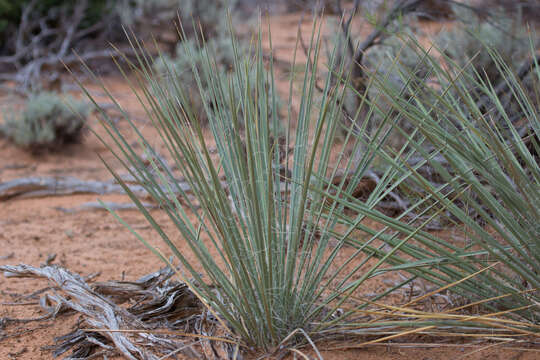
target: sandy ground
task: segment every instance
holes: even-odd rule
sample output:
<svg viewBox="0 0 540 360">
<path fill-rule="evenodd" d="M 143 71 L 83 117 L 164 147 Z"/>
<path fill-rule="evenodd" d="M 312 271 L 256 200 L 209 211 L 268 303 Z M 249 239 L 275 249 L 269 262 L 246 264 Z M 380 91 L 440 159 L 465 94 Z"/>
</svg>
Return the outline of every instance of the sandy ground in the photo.
<svg viewBox="0 0 540 360">
<path fill-rule="evenodd" d="M 95 210 L 66 213 L 58 208 L 72 208 L 98 199 L 120 203 L 129 203 L 129 198 L 121 195 L 96 196 L 92 195 L 73 195 L 25 199 L 17 198 L 0 203 L 0 265 L 22 263 L 39 266 L 52 254 L 57 254 L 54 262 L 82 275 L 99 272 L 98 280 L 135 280 L 141 276 L 157 270 L 162 264 L 120 224 L 107 211 Z M 74 176 L 80 179 L 105 181 L 113 179 L 99 159 L 98 154 L 110 161 L 111 156 L 105 146 L 101 144 L 95 136 L 88 134 L 82 144 L 70 146 L 61 152 L 32 155 L 0 138 L 0 183 L 17 178 L 36 176 Z M 76 324 L 78 316 L 61 316 L 53 321 L 10 324 L 0 328 L 0 359 L 49 359 L 53 356 L 47 346 L 52 345 L 55 337 L 68 333 Z M 365 349 L 342 351 L 323 351 L 323 356 L 328 359 L 363 359 L 367 360 L 404 359 L 434 360 L 439 359 L 458 359 L 476 348 L 466 348 L 458 342 L 451 340 L 433 349 L 420 346 L 401 348 L 389 346 L 378 346 Z M 26 279 L 10 279 L 0 276 L 0 317 L 19 318 L 30 318 L 43 315 L 35 301 L 25 306 L 14 306 L 9 304 L 21 294 L 30 293 L 46 286 L 46 282 Z M 289 62 L 292 57 L 299 15 L 286 15 L 271 19 L 274 54 L 277 60 Z M 144 134 L 155 140 L 155 133 L 145 119 L 144 113 L 125 84 L 119 79 L 109 78 L 106 83 L 121 102 L 137 120 Z M 470 355 L 467 359 L 531 360 L 535 358 L 532 352 L 501 350 L 495 347 Z M 120 214 L 154 245 L 161 246 L 159 239 L 138 211 L 126 210 Z M 152 210 L 153 214 L 169 233 L 174 234 L 174 228 L 160 210 Z M 288 92 L 288 85 L 283 75 L 279 91 Z M 304 33 L 309 34 L 311 25 L 307 20 L 302 27 Z M 172 236 L 181 249 L 183 240 L 177 235 Z M 298 63 L 306 62 L 300 53 Z M 155 149 L 163 149 L 156 140 Z M 95 126 L 100 135 L 104 131 Z"/>
</svg>

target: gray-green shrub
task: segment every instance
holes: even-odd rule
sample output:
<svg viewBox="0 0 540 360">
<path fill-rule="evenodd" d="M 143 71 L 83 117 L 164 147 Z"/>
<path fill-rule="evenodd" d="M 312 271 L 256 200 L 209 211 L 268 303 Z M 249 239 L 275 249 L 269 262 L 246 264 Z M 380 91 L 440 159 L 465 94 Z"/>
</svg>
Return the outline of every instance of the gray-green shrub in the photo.
<svg viewBox="0 0 540 360">
<path fill-rule="evenodd" d="M 171 56 L 163 54 L 156 59 L 153 66 L 161 79 L 170 86 L 177 82 L 193 88 L 197 88 L 197 79 L 193 68 L 200 70 L 205 61 L 205 54 L 197 39 L 186 39 L 178 44 L 175 56 Z M 233 48 L 231 43 L 231 39 L 223 36 L 209 38 L 204 45 L 213 52 L 215 56 L 214 60 L 220 71 L 216 73 L 216 77 L 221 81 L 227 82 L 232 77 L 231 70 L 233 63 Z M 203 92 L 194 92 L 190 95 L 194 108 L 202 111 L 207 98 L 210 84 L 204 79 L 200 79 Z"/>
<path fill-rule="evenodd" d="M 462 24 L 457 24 L 447 31 L 442 31 L 435 39 L 436 46 L 444 50 L 446 55 L 456 63 L 458 67 L 471 72 L 475 72 L 495 85 L 503 78 L 495 61 L 487 50 L 486 46 L 496 51 L 509 66 L 519 67 L 530 55 L 529 39 L 526 26 L 519 15 L 508 16 L 500 12 L 493 12 L 490 17 L 483 19 L 472 12 L 456 6 L 455 11 Z"/>
<path fill-rule="evenodd" d="M 5 120 L 5 124 L 1 128 L 1 132 L 9 139 L 19 146 L 32 150 L 57 149 L 66 144 L 81 142 L 86 119 L 92 109 L 88 103 L 78 101 L 69 96 L 63 98 L 56 94 L 47 92 L 43 92 L 29 97 L 24 108 L 20 111 L 12 110 Z"/>
<path fill-rule="evenodd" d="M 198 75 L 208 60 L 208 51 L 212 54 L 212 61 L 217 70 L 212 80 L 222 83 L 220 86 L 225 93 L 223 98 L 227 99 L 231 95 L 234 99 L 234 103 L 238 103 L 244 95 L 239 92 L 237 84 L 238 80 L 237 68 L 235 66 L 235 52 L 244 52 L 249 51 L 244 44 L 235 39 L 235 45 L 228 32 L 217 35 L 206 40 L 203 47 L 198 37 L 185 39 L 178 44 L 175 56 L 169 56 L 163 53 L 153 62 L 153 67 L 157 73 L 157 77 L 162 80 L 164 84 L 173 90 L 174 84 L 180 83 L 188 87 L 195 89 L 200 86 L 200 91 L 194 91 L 190 93 L 190 100 L 193 108 L 201 114 L 200 121 L 204 124 L 208 123 L 206 108 L 214 110 L 215 106 L 211 100 L 212 86 L 215 86 L 205 78 Z M 248 71 L 249 87 L 253 89 L 257 87 L 257 81 L 262 81 L 267 90 L 273 92 L 271 85 L 268 81 L 269 75 L 265 69 L 264 74 L 260 74 L 257 80 L 257 69 L 253 68 Z M 271 123 L 273 135 L 280 137 L 284 134 L 280 121 L 276 130 Z M 278 113 L 281 103 L 279 97 L 276 93 L 277 108 Z M 270 103 L 266 105 L 269 112 L 274 111 Z M 229 102 L 225 101 L 220 106 L 228 106 Z"/>
</svg>

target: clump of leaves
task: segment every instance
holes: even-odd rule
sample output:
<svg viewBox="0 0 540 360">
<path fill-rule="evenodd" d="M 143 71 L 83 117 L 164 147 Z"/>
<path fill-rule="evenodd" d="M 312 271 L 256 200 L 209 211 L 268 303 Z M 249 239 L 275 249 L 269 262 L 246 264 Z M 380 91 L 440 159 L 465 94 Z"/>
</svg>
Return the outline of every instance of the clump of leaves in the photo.
<svg viewBox="0 0 540 360">
<path fill-rule="evenodd" d="M 90 113 L 91 108 L 88 103 L 78 101 L 69 96 L 63 98 L 56 94 L 47 92 L 42 92 L 29 97 L 25 106 L 21 111 L 7 118 L 1 129 L 2 133 L 16 144 L 34 151 L 46 149 L 55 150 L 66 144 L 76 143 L 81 141 L 86 119 Z"/>
</svg>

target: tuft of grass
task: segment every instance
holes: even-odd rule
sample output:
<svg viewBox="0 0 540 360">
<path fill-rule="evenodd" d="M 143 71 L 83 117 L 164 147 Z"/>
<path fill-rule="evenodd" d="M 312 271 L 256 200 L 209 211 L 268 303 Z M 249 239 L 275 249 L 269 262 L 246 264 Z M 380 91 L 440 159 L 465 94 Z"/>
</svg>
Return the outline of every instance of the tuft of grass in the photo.
<svg viewBox="0 0 540 360">
<path fill-rule="evenodd" d="M 8 117 L 0 130 L 5 136 L 19 146 L 26 148 L 32 151 L 51 150 L 57 150 L 67 144 L 77 143 L 81 141 L 86 120 L 90 112 L 91 108 L 88 103 L 77 101 L 70 96 L 61 97 L 57 94 L 46 92 L 30 95 L 24 107 L 20 112 L 11 111 L 16 113 Z"/>
</svg>

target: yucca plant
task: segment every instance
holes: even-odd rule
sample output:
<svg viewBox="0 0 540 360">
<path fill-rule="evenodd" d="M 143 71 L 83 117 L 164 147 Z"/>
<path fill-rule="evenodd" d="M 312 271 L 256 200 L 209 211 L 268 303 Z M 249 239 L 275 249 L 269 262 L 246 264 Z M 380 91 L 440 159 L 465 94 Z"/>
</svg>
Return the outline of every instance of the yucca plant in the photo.
<svg viewBox="0 0 540 360">
<path fill-rule="evenodd" d="M 125 117 L 146 154 L 138 154 L 114 121 L 107 121 L 107 113 L 103 111 L 103 125 L 109 137 L 101 138 L 119 161 L 159 204 L 183 239 L 181 244 L 172 240 L 178 234 L 169 234 L 125 184 L 111 164 L 107 166 L 181 265 L 180 274 L 215 317 L 241 345 L 271 353 L 280 352 L 321 339 L 330 339 L 337 334 L 350 336 L 386 334 L 393 327 L 409 326 L 409 322 L 389 320 L 367 322 L 365 310 L 373 306 L 372 301 L 381 301 L 411 280 L 405 280 L 369 295 L 369 301 L 358 297 L 359 288 L 376 275 L 384 274 L 385 258 L 371 261 L 361 250 L 344 246 L 358 224 L 351 224 L 343 234 L 336 236 L 337 214 L 344 209 L 335 202 L 329 203 L 326 193 L 333 189 L 335 196 L 358 185 L 368 172 L 378 146 L 383 146 L 388 117 L 380 122 L 378 140 L 371 143 L 371 149 L 354 158 L 346 156 L 346 151 L 360 148 L 361 140 L 349 129 L 344 140 L 336 141 L 344 86 L 332 86 L 331 73 L 326 78 L 322 97 L 316 91 L 317 71 L 319 64 L 320 30 L 315 20 L 308 55 L 311 60 L 300 80 L 291 78 L 286 125 L 285 147 L 270 131 L 280 127 L 272 61 L 264 63 L 260 37 L 253 42 L 252 50 L 242 55 L 233 39 L 235 76 L 223 81 L 215 74 L 221 70 L 203 41 L 197 44 L 204 57 L 201 67 L 191 63 L 198 89 L 187 88 L 180 82 L 165 84 L 159 80 L 143 47 L 134 37 L 130 38 L 138 53 L 138 63 L 126 61 L 136 76 L 125 76 L 147 113 L 178 172 L 171 170 L 155 152 L 137 126 L 124 111 Z M 345 85 L 350 81 L 342 63 L 335 65 L 333 54 L 326 65 Z M 132 233 L 170 266 L 164 251 L 153 247 L 133 228 L 126 224 Z M 194 111 L 190 91 L 198 91 L 203 100 L 204 114 Z M 334 189 L 324 181 L 344 173 L 349 174 Z M 297 116 L 293 117 L 292 97 L 297 95 L 300 102 Z M 181 174 L 189 185 L 189 191 L 176 181 Z M 380 194 L 385 190 L 386 183 L 381 183 L 373 192 Z M 200 120 L 204 117 L 208 119 L 209 131 L 204 130 Z M 151 160 L 152 170 L 143 163 L 142 155 Z M 172 80 L 176 78 L 174 68 L 166 68 Z M 186 55 L 190 58 L 190 47 L 185 46 Z M 299 94 L 291 93 L 299 85 Z M 392 250 L 397 251 L 407 240 Z"/>
<path fill-rule="evenodd" d="M 401 269 L 441 287 L 455 283 L 451 290 L 467 303 L 463 308 L 479 305 L 486 311 L 510 317 L 507 326 L 518 328 L 521 333 L 538 336 L 540 319 L 540 250 L 540 207 L 540 162 L 538 157 L 540 128 L 540 69 L 536 53 L 531 42 L 532 72 L 535 82 L 533 95 L 527 91 L 517 73 L 489 46 L 485 46 L 508 90 L 503 94 L 482 74 L 462 68 L 440 53 L 436 56 L 428 53 L 416 42 L 414 48 L 433 69 L 433 76 L 440 86 L 431 86 L 414 81 L 414 73 L 403 74 L 409 92 L 416 95 L 411 99 L 404 99 L 391 83 L 380 77 L 373 80 L 392 108 L 387 114 L 396 119 L 405 119 L 415 127 L 413 132 L 394 127 L 394 134 L 399 133 L 407 141 L 399 153 L 391 148 L 379 149 L 376 156 L 390 169 L 384 179 L 389 183 L 387 192 L 405 183 L 416 190 L 422 199 L 412 203 L 398 218 L 392 218 L 345 194 L 336 201 L 357 212 L 355 216 L 344 216 L 341 220 L 347 225 L 368 218 L 385 226 L 378 234 L 360 223 L 358 229 L 371 234 L 387 246 L 394 247 L 405 238 L 411 239 L 394 254 L 361 238 L 349 239 L 352 245 L 378 257 L 386 257 L 394 270 Z M 446 216 L 453 225 L 446 230 L 452 234 L 451 239 L 424 231 L 424 227 L 442 216 Z M 501 103 L 500 96 L 509 96 L 523 115 L 517 122 Z M 429 165 L 431 176 L 419 169 Z M 479 89 L 479 93 L 471 92 L 471 88 Z M 487 110 L 485 103 L 492 104 Z"/>
</svg>

